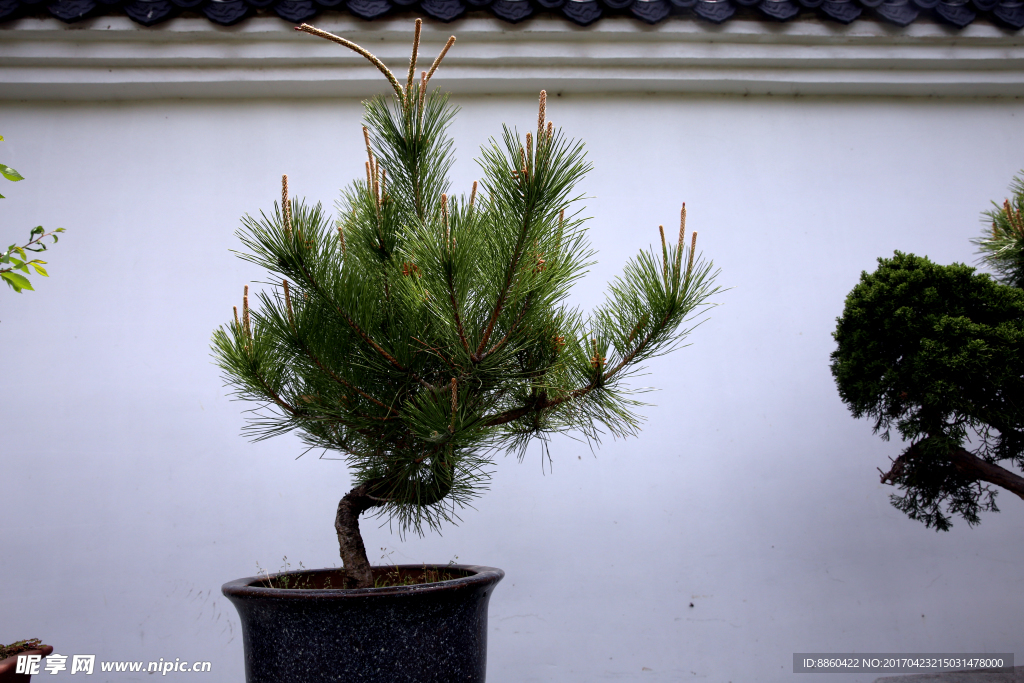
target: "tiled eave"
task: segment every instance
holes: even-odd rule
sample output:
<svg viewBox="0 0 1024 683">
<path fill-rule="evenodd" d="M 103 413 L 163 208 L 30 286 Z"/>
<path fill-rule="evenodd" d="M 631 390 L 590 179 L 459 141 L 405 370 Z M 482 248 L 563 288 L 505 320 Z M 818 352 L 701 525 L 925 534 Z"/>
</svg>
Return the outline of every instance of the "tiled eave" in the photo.
<svg viewBox="0 0 1024 683">
<path fill-rule="evenodd" d="M 536 17 L 515 26 L 486 15 L 466 17 L 453 26 L 427 20 L 423 29 L 424 54 L 435 54 L 451 32 L 459 37 L 435 79 L 438 86 L 461 94 L 534 93 L 542 87 L 553 93 L 688 93 L 802 95 L 1024 97 L 1024 35 L 977 23 L 960 30 L 931 21 L 898 28 L 882 22 L 862 20 L 848 26 L 812 19 L 768 25 L 761 21 L 736 19 L 720 25 L 673 20 L 653 26 L 625 17 L 611 17 L 584 29 L 553 17 Z M 149 29 L 125 17 L 97 17 L 70 25 L 55 19 L 26 18 L 0 25 L 0 99 L 23 100 L 198 98 L 360 97 L 386 89 L 386 83 L 364 59 L 340 46 L 296 31 L 276 17 L 255 17 L 231 27 L 218 26 L 205 19 L 180 17 Z M 365 45 L 399 71 L 407 64 L 412 22 L 409 16 L 369 22 L 335 14 L 319 18 L 316 25 Z"/>
<path fill-rule="evenodd" d="M 0 23 L 24 16 L 51 16 L 69 23 L 92 17 L 120 15 L 146 26 L 158 25 L 182 14 L 200 16 L 217 25 L 233 25 L 256 15 L 275 15 L 286 21 L 296 23 L 339 14 L 370 20 L 411 10 L 443 22 L 450 22 L 476 11 L 485 12 L 505 22 L 518 23 L 536 15 L 558 16 L 576 25 L 588 25 L 612 16 L 625 15 L 650 24 L 679 19 L 721 23 L 740 18 L 754 18 L 771 23 L 811 17 L 846 25 L 867 18 L 904 26 L 923 18 L 962 28 L 978 20 L 1015 31 L 1024 28 L 1024 3 L 1020 0 L 0 0 Z"/>
</svg>

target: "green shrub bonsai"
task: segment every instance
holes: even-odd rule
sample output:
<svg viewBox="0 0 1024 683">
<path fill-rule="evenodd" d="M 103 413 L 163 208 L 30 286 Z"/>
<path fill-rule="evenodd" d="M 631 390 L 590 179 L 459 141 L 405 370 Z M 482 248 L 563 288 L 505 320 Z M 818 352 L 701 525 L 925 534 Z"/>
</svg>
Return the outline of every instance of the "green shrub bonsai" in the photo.
<svg viewBox="0 0 1024 683">
<path fill-rule="evenodd" d="M 841 397 L 855 416 L 874 419 L 874 429 L 887 440 L 893 427 L 908 445 L 880 479 L 899 488 L 904 495 L 890 497 L 894 505 L 909 516 L 941 531 L 951 527 L 949 514 L 958 514 L 971 525 L 979 523 L 979 510 L 997 511 L 992 484 L 1024 497 L 1024 478 L 997 463 L 1024 466 L 1024 291 L 1000 284 L 962 264 L 938 265 L 922 257 L 896 252 L 892 259 L 881 259 L 875 273 L 862 273 L 859 284 L 850 292 L 834 333 L 838 348 L 831 354 L 831 369 Z"/>
<path fill-rule="evenodd" d="M 576 186 L 588 169 L 581 143 L 568 139 L 546 119 L 544 91 L 535 128 L 523 136 L 508 127 L 481 152 L 482 179 L 467 196 L 452 195 L 446 175 L 455 158 L 447 129 L 456 112 L 446 95 L 427 87 L 453 40 L 416 80 L 420 20 L 404 85 L 379 59 L 354 43 L 304 24 L 298 29 L 337 42 L 362 54 L 386 76 L 395 94 L 365 102 L 366 174 L 343 191 L 337 220 L 320 208 L 290 199 L 285 175 L 281 203 L 268 215 L 245 217 L 239 235 L 247 250 L 242 256 L 270 272 L 270 289 L 258 294 L 259 306 L 249 306 L 248 287 L 232 322 L 214 332 L 213 349 L 226 380 L 240 398 L 264 403 L 267 409 L 247 426 L 257 439 L 295 430 L 309 447 L 342 453 L 356 484 L 339 502 L 335 525 L 348 586 L 369 587 L 373 581 L 357 518 L 368 510 L 392 519 L 402 532 L 437 528 L 486 487 L 494 452 L 522 453 L 531 441 L 574 429 L 593 441 L 605 430 L 620 437 L 638 429 L 637 404 L 624 384 L 642 362 L 677 347 L 690 330 L 681 326 L 715 293 L 713 266 L 695 255 L 696 235 L 685 245 L 685 205 L 676 246 L 662 240 L 660 250 L 640 253 L 611 286 L 606 302 L 587 317 L 565 303 L 571 286 L 585 271 L 591 256 L 576 206 Z"/>
</svg>

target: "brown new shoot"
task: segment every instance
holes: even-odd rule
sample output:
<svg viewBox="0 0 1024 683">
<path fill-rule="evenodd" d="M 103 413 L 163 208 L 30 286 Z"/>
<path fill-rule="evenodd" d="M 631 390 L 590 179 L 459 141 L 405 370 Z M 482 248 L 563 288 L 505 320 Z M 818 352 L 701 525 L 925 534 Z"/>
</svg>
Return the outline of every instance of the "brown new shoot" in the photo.
<svg viewBox="0 0 1024 683">
<path fill-rule="evenodd" d="M 307 24 L 303 23 L 296 30 L 308 33 L 331 41 L 342 45 L 361 55 L 373 64 L 388 80 L 401 100 L 405 102 L 405 96 L 403 88 L 394 75 L 377 57 L 365 49 L 355 43 L 341 37 L 322 30 Z"/>
<path fill-rule="evenodd" d="M 282 281 L 283 285 L 284 298 L 286 307 L 286 311 L 289 322 L 293 330 L 295 330 L 295 324 L 288 281 L 286 279 Z"/>
<path fill-rule="evenodd" d="M 408 73 L 406 89 L 406 93 L 412 93 L 420 40 L 422 25 L 422 19 L 418 18 L 415 21 L 415 28 L 413 46 Z"/>
<path fill-rule="evenodd" d="M 242 325 L 243 332 L 248 339 L 252 338 L 250 323 L 249 305 L 248 296 L 248 285 L 244 285 Z"/>
<path fill-rule="evenodd" d="M 606 362 L 606 357 L 599 355 L 598 348 L 598 343 L 596 339 L 592 339 L 592 343 L 594 355 L 590 359 L 591 366 L 596 370 L 601 371 Z"/>
<path fill-rule="evenodd" d="M 430 79 L 437 70 L 446 54 L 456 41 L 456 37 L 454 35 L 449 37 L 449 38 L 445 45 L 426 73 L 424 80 L 425 86 L 429 81 Z"/>
<path fill-rule="evenodd" d="M 291 219 L 291 204 L 289 196 L 288 183 L 288 177 L 286 174 L 282 176 L 282 218 L 284 222 L 285 235 L 290 238 L 292 230 Z"/>
</svg>

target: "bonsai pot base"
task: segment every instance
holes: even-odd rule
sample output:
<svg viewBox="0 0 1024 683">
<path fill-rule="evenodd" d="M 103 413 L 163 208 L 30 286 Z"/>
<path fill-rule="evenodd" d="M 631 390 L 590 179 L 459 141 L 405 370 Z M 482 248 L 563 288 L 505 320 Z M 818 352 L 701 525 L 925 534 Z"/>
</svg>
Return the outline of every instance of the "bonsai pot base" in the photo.
<svg viewBox="0 0 1024 683">
<path fill-rule="evenodd" d="M 460 565 L 436 566 L 409 565 L 374 569 L 375 576 L 396 572 L 419 573 L 427 569 L 454 577 L 440 582 L 359 589 L 331 588 L 343 584 L 342 569 L 313 570 L 242 579 L 226 583 L 221 589 L 238 610 L 242 626 L 247 683 L 484 683 L 486 668 L 487 607 L 491 592 L 504 575 L 502 570 L 488 567 Z M 285 583 L 303 588 L 266 587 Z"/>
</svg>

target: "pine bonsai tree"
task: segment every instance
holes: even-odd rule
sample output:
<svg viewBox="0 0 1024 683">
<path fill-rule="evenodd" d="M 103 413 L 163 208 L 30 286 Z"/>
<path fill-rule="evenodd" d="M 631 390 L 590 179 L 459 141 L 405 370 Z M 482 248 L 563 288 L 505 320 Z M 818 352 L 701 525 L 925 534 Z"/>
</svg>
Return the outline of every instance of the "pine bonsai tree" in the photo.
<svg viewBox="0 0 1024 683">
<path fill-rule="evenodd" d="M 244 218 L 240 238 L 248 251 L 241 256 L 271 272 L 270 289 L 259 294 L 259 306 L 250 306 L 247 286 L 240 316 L 214 333 L 214 353 L 227 381 L 241 398 L 264 403 L 267 409 L 246 427 L 259 439 L 295 430 L 308 446 L 342 453 L 356 484 L 339 502 L 335 526 L 349 586 L 373 585 L 357 518 L 368 510 L 391 518 L 402 532 L 439 528 L 486 487 L 494 453 L 504 450 L 522 455 L 529 442 L 572 429 L 595 441 L 604 431 L 622 437 L 638 431 L 637 403 L 624 383 L 642 362 L 677 347 L 691 329 L 680 325 L 705 307 L 715 291 L 713 266 L 695 255 L 696 235 L 685 245 L 685 204 L 676 246 L 662 240 L 660 250 L 640 253 L 611 286 L 606 302 L 587 317 L 565 303 L 571 286 L 585 271 L 591 254 L 576 207 L 576 186 L 589 168 L 581 142 L 568 139 L 546 119 L 546 96 L 542 90 L 536 129 L 523 136 L 508 127 L 481 152 L 482 179 L 467 196 L 452 196 L 446 175 L 455 158 L 447 129 L 456 112 L 447 95 L 427 88 L 454 36 L 427 70 L 415 79 L 420 29 L 419 19 L 405 85 L 375 56 L 349 41 L 304 24 L 298 29 L 337 42 L 362 54 L 386 76 L 395 94 L 365 102 L 366 174 L 343 191 L 337 221 L 317 206 L 290 199 L 285 175 L 281 203 L 268 215 Z"/>
<path fill-rule="evenodd" d="M 1024 478 L 996 463 L 1024 464 L 1024 290 L 1002 285 L 962 264 L 938 265 L 924 258 L 898 252 L 890 259 L 881 259 L 875 273 L 862 273 L 859 284 L 850 292 L 834 333 L 838 346 L 831 356 L 831 369 L 841 396 L 855 417 L 872 417 L 875 431 L 888 440 L 892 427 L 909 444 L 880 479 L 899 488 L 904 495 L 890 497 L 894 505 L 909 516 L 941 531 L 951 528 L 949 514 L 960 514 L 971 526 L 979 523 L 979 510 L 997 511 L 992 483 L 1024 498 Z"/>
</svg>

